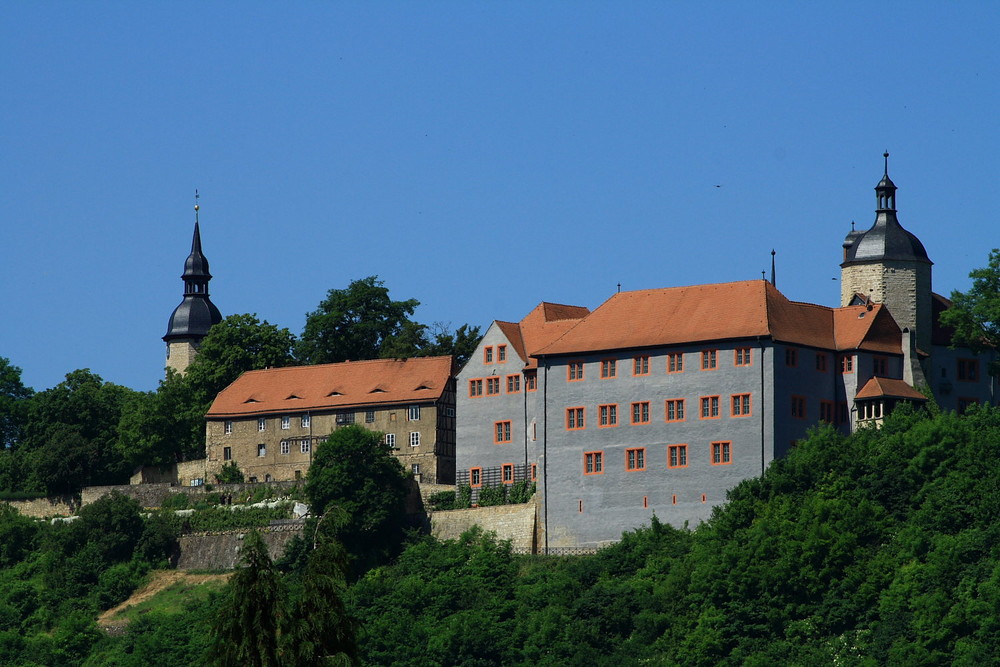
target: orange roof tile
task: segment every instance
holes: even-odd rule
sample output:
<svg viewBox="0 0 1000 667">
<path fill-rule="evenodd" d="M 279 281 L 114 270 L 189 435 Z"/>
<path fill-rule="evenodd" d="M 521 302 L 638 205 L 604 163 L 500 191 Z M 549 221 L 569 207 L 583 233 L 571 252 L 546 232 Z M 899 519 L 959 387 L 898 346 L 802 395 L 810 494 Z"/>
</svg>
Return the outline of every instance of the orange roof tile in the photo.
<svg viewBox="0 0 1000 667">
<path fill-rule="evenodd" d="M 537 351 L 562 335 L 591 312 L 585 307 L 542 302 L 518 323 L 497 321 L 498 326 L 514 347 L 520 358 L 526 362 L 525 369 L 537 368 L 537 361 L 532 355 Z"/>
<path fill-rule="evenodd" d="M 862 399 L 886 397 L 926 401 L 926 397 L 902 380 L 878 377 L 872 377 L 856 395 L 855 399 Z"/>
<path fill-rule="evenodd" d="M 342 408 L 374 404 L 420 402 L 440 399 L 452 373 L 452 356 L 403 359 L 385 359 L 269 369 L 245 372 L 217 396 L 206 416 L 216 418 Z"/>
<path fill-rule="evenodd" d="M 900 353 L 899 329 L 881 306 L 875 306 L 870 317 L 864 306 L 835 309 L 819 305 L 790 301 L 766 280 L 749 281 L 646 290 L 617 293 L 548 345 L 538 346 L 534 353 L 540 356 L 570 354 L 605 350 L 673 345 L 719 340 L 769 337 L 778 341 L 834 350 L 861 349 Z"/>
</svg>

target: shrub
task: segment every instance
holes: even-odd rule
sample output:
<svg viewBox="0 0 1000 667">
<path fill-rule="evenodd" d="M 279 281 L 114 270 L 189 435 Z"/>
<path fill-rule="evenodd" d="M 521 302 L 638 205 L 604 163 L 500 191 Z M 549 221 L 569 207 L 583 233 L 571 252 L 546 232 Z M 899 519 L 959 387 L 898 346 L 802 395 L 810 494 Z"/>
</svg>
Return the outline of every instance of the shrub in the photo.
<svg viewBox="0 0 1000 667">
<path fill-rule="evenodd" d="M 455 509 L 456 505 L 456 491 L 442 491 L 430 495 L 428 499 L 429 504 L 432 510 L 448 510 Z"/>
<path fill-rule="evenodd" d="M 509 503 L 514 504 L 527 503 L 531 498 L 535 491 L 535 483 L 526 480 L 522 480 L 513 484 L 510 489 L 508 500 Z"/>
<path fill-rule="evenodd" d="M 245 479 L 243 474 L 238 467 L 236 461 L 232 461 L 224 464 L 219 474 L 215 475 L 216 482 L 222 484 L 244 483 Z"/>
<path fill-rule="evenodd" d="M 454 508 L 456 509 L 469 508 L 471 507 L 472 490 L 470 485 L 461 485 L 457 490 Z"/>
<path fill-rule="evenodd" d="M 189 499 L 187 495 L 183 493 L 172 493 L 165 497 L 160 506 L 164 509 L 177 510 L 189 508 Z"/>
<path fill-rule="evenodd" d="M 484 487 L 480 489 L 478 496 L 478 505 L 483 507 L 501 505 L 505 504 L 507 500 L 506 487 Z"/>
</svg>

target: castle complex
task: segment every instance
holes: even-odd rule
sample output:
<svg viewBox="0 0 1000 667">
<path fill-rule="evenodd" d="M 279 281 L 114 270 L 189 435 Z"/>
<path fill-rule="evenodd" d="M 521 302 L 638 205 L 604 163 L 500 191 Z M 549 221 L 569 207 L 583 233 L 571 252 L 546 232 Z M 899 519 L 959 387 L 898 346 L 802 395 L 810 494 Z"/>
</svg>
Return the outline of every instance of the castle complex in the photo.
<svg viewBox="0 0 1000 667">
<path fill-rule="evenodd" d="M 592 311 L 584 307 L 542 302 L 518 322 L 493 321 L 469 362 L 455 375 L 450 358 L 370 361 L 248 372 L 219 394 L 207 416 L 207 473 L 233 460 L 251 481 L 296 479 L 307 469 L 315 442 L 347 422 L 381 431 L 419 481 L 472 486 L 474 500 L 481 488 L 530 481 L 537 483 L 539 548 L 597 547 L 656 517 L 675 526 L 703 522 L 737 483 L 760 474 L 822 421 L 845 433 L 877 424 L 900 403 L 922 404 L 931 395 L 943 410 L 963 410 L 972 403 L 998 404 L 997 379 L 986 372 L 997 351 L 978 354 L 949 347 L 951 334 L 937 323 L 949 300 L 931 292 L 932 263 L 919 239 L 900 225 L 886 157 L 885 173 L 876 187 L 876 220 L 868 231 L 851 230 L 842 244 L 841 305 L 833 307 L 790 301 L 770 282 L 763 280 L 619 292 Z M 184 300 L 172 315 L 167 336 L 170 366 L 183 371 L 209 327 L 221 318 L 207 297 L 209 274 L 196 223 L 192 251 L 186 263 Z"/>
</svg>

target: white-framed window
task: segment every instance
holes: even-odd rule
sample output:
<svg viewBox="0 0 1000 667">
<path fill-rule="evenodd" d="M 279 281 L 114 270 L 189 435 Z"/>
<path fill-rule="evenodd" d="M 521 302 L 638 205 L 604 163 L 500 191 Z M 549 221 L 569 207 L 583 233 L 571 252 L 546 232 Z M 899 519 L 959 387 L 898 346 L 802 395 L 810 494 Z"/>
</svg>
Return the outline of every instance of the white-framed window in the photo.
<svg viewBox="0 0 1000 667">
<path fill-rule="evenodd" d="M 280 443 L 280 451 L 281 455 L 288 455 L 290 452 L 290 446 L 288 440 L 281 440 Z"/>
<path fill-rule="evenodd" d="M 365 413 L 365 423 L 373 423 L 375 420 L 375 409 L 368 409 Z"/>
<path fill-rule="evenodd" d="M 353 411 L 342 411 L 337 413 L 336 420 L 337 425 L 346 425 L 355 423 L 355 415 Z"/>
<path fill-rule="evenodd" d="M 233 422 L 230 420 L 226 420 L 224 423 L 224 431 L 225 435 L 231 435 L 233 431 Z"/>
<path fill-rule="evenodd" d="M 304 454 L 308 454 L 311 450 L 311 439 L 303 439 L 300 443 L 300 451 Z"/>
<path fill-rule="evenodd" d="M 416 447 L 420 445 L 420 432 L 410 432 L 409 437 L 409 443 L 411 447 Z"/>
<path fill-rule="evenodd" d="M 224 447 L 223 456 L 223 461 L 228 461 L 232 460 L 232 447 Z"/>
<path fill-rule="evenodd" d="M 266 429 L 266 418 L 261 417 L 263 418 L 258 418 L 258 431 L 263 433 Z"/>
<path fill-rule="evenodd" d="M 391 433 L 385 433 L 385 444 L 390 447 L 395 448 L 396 442 L 396 438 L 395 434 Z"/>
<path fill-rule="evenodd" d="M 416 421 L 420 420 L 420 405 L 411 405 L 408 409 L 408 421 Z"/>
<path fill-rule="evenodd" d="M 310 428 L 311 424 L 311 419 L 310 415 L 306 414 L 301 416 L 301 428 Z"/>
<path fill-rule="evenodd" d="M 193 487 L 203 486 L 204 484 L 204 478 L 194 478 L 190 480 L 190 486 Z"/>
<path fill-rule="evenodd" d="M 258 457 L 265 457 L 266 455 L 266 445 L 262 443 L 258 445 Z"/>
<path fill-rule="evenodd" d="M 284 416 L 282 417 L 281 418 L 281 429 L 286 430 L 290 429 L 290 417 L 288 416 Z"/>
</svg>

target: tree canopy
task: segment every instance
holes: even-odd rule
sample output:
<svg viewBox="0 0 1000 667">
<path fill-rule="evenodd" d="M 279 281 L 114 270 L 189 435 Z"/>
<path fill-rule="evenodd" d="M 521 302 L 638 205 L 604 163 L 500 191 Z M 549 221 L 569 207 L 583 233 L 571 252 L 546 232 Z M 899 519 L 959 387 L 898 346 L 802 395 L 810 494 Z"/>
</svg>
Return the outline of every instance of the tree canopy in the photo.
<svg viewBox="0 0 1000 667">
<path fill-rule="evenodd" d="M 14 446 L 20 437 L 25 415 L 26 405 L 26 400 L 34 394 L 30 388 L 24 386 L 21 380 L 22 371 L 19 367 L 12 365 L 8 358 L 0 357 L 0 447 L 6 448 Z"/>
<path fill-rule="evenodd" d="M 325 529 L 346 548 L 355 559 L 355 571 L 362 571 L 397 554 L 404 538 L 405 502 L 408 491 L 409 477 L 380 434 L 356 425 L 337 428 L 317 449 L 307 474 L 306 491 L 313 513 L 321 517 L 334 510 L 338 517 L 317 528 Z"/>
<path fill-rule="evenodd" d="M 987 266 L 972 271 L 969 275 L 973 280 L 972 286 L 967 292 L 953 291 L 951 295 L 952 306 L 941 314 L 940 319 L 942 325 L 953 328 L 954 332 L 952 341 L 954 346 L 967 347 L 978 353 L 986 349 L 1000 349 L 1000 249 L 993 249 L 990 253 Z M 991 369 L 991 374 L 1000 374 L 1000 366 L 996 365 Z"/>
<path fill-rule="evenodd" d="M 393 301 L 384 283 L 375 276 L 353 281 L 346 289 L 331 289 L 315 311 L 307 314 L 306 324 L 296 349 L 296 357 L 305 364 L 317 364 L 379 358 L 384 346 L 392 345 L 392 340 L 405 332 L 411 337 L 415 334 L 410 317 L 420 302 L 415 299 Z"/>
</svg>

